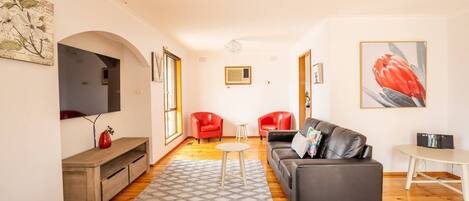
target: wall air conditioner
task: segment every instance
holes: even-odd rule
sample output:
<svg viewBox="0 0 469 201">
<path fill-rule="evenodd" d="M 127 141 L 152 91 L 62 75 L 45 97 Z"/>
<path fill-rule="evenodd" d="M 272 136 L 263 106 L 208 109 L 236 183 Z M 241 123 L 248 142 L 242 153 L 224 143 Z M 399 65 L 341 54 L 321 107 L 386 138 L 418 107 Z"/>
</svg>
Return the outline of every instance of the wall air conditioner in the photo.
<svg viewBox="0 0 469 201">
<path fill-rule="evenodd" d="M 250 85 L 251 83 L 251 78 L 252 76 L 251 71 L 251 67 L 249 66 L 229 66 L 225 67 L 225 85 Z"/>
</svg>

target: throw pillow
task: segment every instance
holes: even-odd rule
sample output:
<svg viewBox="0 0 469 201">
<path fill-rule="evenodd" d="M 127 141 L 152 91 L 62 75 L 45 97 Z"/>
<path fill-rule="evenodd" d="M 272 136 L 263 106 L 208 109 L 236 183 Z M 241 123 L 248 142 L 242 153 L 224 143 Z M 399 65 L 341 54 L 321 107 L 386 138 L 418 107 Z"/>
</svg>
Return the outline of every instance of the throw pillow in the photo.
<svg viewBox="0 0 469 201">
<path fill-rule="evenodd" d="M 307 152 L 309 147 L 309 143 L 308 140 L 304 136 L 299 133 L 297 133 L 294 137 L 292 142 L 291 147 L 298 155 L 301 158 L 303 158 Z"/>
<path fill-rule="evenodd" d="M 321 131 L 316 130 L 311 127 L 308 130 L 307 135 L 307 139 L 309 142 L 308 154 L 313 157 L 314 156 L 316 155 L 320 142 L 322 138 Z"/>
</svg>

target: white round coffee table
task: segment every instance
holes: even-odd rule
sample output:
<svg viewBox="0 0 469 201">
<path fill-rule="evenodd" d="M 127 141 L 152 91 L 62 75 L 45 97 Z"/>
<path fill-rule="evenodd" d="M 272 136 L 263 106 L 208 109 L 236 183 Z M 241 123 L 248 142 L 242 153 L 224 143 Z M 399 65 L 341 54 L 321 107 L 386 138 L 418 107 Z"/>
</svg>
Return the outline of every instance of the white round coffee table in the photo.
<svg viewBox="0 0 469 201">
<path fill-rule="evenodd" d="M 230 152 L 238 152 L 239 154 L 240 173 L 243 180 L 245 186 L 247 186 L 245 169 L 244 160 L 244 151 L 250 148 L 251 147 L 247 144 L 241 143 L 223 143 L 218 145 L 215 147 L 223 152 L 222 164 L 221 173 L 221 186 L 223 189 L 226 173 L 227 154 Z"/>
</svg>

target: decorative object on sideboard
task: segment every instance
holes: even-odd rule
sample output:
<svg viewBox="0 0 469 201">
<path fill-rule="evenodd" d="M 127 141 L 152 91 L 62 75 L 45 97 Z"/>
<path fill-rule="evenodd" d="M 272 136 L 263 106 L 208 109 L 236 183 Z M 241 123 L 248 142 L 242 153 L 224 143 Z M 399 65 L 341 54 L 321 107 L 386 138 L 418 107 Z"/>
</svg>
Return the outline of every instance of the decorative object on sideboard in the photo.
<svg viewBox="0 0 469 201">
<path fill-rule="evenodd" d="M 47 65 L 54 65 L 53 27 L 54 5 L 50 1 L 46 0 L 0 0 L 0 57 Z"/>
<path fill-rule="evenodd" d="M 236 53 L 240 52 L 242 49 L 242 44 L 238 41 L 234 39 L 230 41 L 224 46 L 229 52 Z"/>
<path fill-rule="evenodd" d="M 227 66 L 229 67 L 225 67 L 225 85 L 250 85 L 252 81 L 252 77 L 251 68 L 250 66 Z"/>
<path fill-rule="evenodd" d="M 312 66 L 312 74 L 313 84 L 322 84 L 324 83 L 323 76 L 323 63 L 317 63 Z"/>
<path fill-rule="evenodd" d="M 114 131 L 112 127 L 108 126 L 107 125 L 107 129 L 100 134 L 99 143 L 99 148 L 101 149 L 105 149 L 109 148 L 112 144 L 111 134 L 112 136 L 114 133 Z"/>
<path fill-rule="evenodd" d="M 83 116 L 83 118 L 92 123 L 93 132 L 93 136 L 94 148 L 98 147 L 97 146 L 96 141 L 96 122 L 101 115 L 103 113 L 99 113 L 101 114 L 98 114 L 94 120 L 92 120 L 85 116 Z"/>
<path fill-rule="evenodd" d="M 454 142 L 453 135 L 438 134 L 422 133 L 417 133 L 417 146 L 432 148 L 441 149 L 454 149 Z"/>
<path fill-rule="evenodd" d="M 423 41 L 400 41 L 395 42 L 360 42 L 361 78 L 361 108 L 390 108 L 413 107 L 426 107 L 426 58 L 427 44 Z"/>
<path fill-rule="evenodd" d="M 152 76 L 152 81 L 157 82 L 162 82 L 163 80 L 163 54 L 161 53 L 152 52 L 151 54 Z"/>
</svg>

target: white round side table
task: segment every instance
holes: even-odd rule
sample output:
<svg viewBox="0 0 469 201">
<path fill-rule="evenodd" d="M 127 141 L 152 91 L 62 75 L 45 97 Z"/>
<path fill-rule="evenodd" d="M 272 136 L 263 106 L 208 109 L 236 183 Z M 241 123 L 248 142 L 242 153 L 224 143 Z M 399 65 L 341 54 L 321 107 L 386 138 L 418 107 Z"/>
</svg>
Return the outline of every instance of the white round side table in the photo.
<svg viewBox="0 0 469 201">
<path fill-rule="evenodd" d="M 236 139 L 239 143 L 243 137 L 246 142 L 248 140 L 247 131 L 247 125 L 249 124 L 245 123 L 236 123 L 237 128 L 236 133 Z"/>
<path fill-rule="evenodd" d="M 227 159 L 227 154 L 230 152 L 238 152 L 239 156 L 240 173 L 243 180 L 245 186 L 247 186 L 245 169 L 244 158 L 244 151 L 250 148 L 251 147 L 247 144 L 241 143 L 223 143 L 218 145 L 215 147 L 223 152 L 222 164 L 221 173 L 221 187 L 224 188 L 224 185 L 225 177 L 227 173 L 226 167 Z"/>
</svg>

